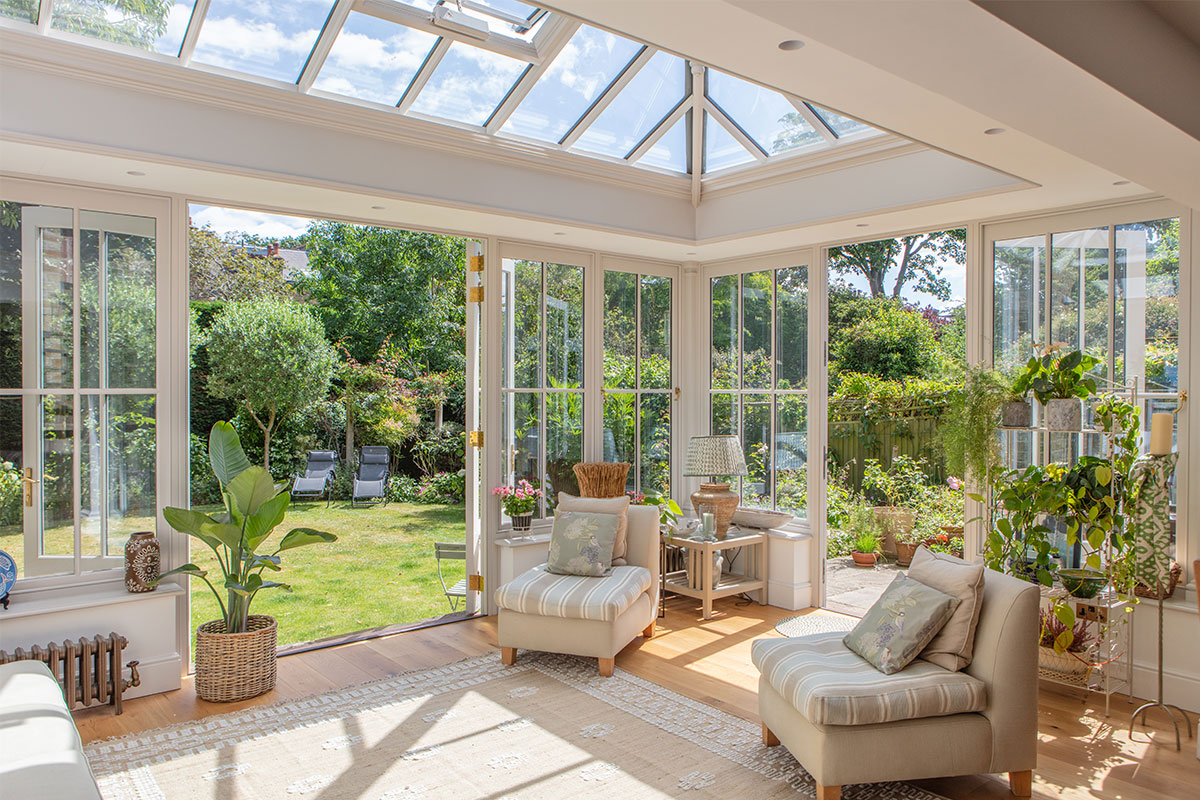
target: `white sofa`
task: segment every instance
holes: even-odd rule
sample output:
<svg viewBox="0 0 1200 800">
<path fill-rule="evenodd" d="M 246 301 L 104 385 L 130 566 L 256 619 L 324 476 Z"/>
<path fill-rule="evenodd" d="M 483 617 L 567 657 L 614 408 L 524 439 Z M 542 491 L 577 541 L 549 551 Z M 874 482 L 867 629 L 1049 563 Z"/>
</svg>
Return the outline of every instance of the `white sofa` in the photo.
<svg viewBox="0 0 1200 800">
<path fill-rule="evenodd" d="M 0 796 L 44 800 L 101 800 L 101 795 L 83 753 L 83 746 L 59 685 L 46 665 L 38 661 L 18 661 L 0 666 Z"/>
<path fill-rule="evenodd" d="M 615 656 L 639 634 L 648 637 L 653 636 L 658 604 L 660 535 L 658 509 L 652 506 L 630 506 L 628 514 L 626 565 L 614 567 L 610 575 L 603 577 L 564 576 L 548 573 L 544 564 L 534 567 L 497 589 L 495 598 L 498 608 L 498 638 L 504 664 L 514 664 L 517 648 L 570 654 L 597 658 L 601 675 L 610 676 L 614 668 Z"/>
</svg>

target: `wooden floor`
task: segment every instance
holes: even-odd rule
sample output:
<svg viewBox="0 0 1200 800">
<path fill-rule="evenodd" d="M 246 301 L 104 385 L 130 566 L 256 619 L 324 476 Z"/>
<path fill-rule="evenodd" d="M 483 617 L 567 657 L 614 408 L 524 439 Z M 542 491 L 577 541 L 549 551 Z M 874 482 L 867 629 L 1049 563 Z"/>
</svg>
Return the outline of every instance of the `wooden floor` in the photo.
<svg viewBox="0 0 1200 800">
<path fill-rule="evenodd" d="M 1033 792 L 1034 798 L 1096 798 L 1118 800 L 1195 800 L 1200 797 L 1200 770 L 1195 741 L 1184 741 L 1182 753 L 1175 750 L 1173 735 L 1162 717 L 1150 720 L 1154 728 L 1127 736 L 1129 707 L 1123 697 L 1116 701 L 1111 719 L 1103 718 L 1103 701 L 1081 692 L 1074 696 L 1043 686 L 1039 709 L 1039 754 Z M 104 707 L 77 712 L 76 721 L 85 741 L 131 733 L 238 709 L 326 691 L 406 671 L 439 665 L 496 648 L 495 617 L 456 623 L 280 658 L 278 688 L 268 695 L 238 704 L 212 704 L 197 700 L 188 680 L 180 691 L 127 701 L 123 716 L 114 716 Z M 617 666 L 668 688 L 750 720 L 757 720 L 756 693 L 757 674 L 749 659 L 752 639 L 776 635 L 773 623 L 794 613 L 755 604 L 739 606 L 733 598 L 716 601 L 714 619 L 702 623 L 694 600 L 672 596 L 653 640 L 637 639 L 617 657 Z M 1011 798 L 1006 780 L 986 775 L 916 782 L 922 787 L 953 800 Z"/>
</svg>

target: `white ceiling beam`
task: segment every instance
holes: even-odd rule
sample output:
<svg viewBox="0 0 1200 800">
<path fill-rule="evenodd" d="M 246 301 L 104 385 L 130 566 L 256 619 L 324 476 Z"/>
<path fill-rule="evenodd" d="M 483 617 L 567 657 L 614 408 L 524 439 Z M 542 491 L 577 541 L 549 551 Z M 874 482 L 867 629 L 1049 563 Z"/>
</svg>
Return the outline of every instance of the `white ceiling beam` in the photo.
<svg viewBox="0 0 1200 800">
<path fill-rule="evenodd" d="M 531 65 L 509 94 L 501 103 L 487 122 L 485 128 L 487 133 L 495 135 L 508 120 L 538 81 L 547 71 L 581 25 L 579 21 L 555 14 L 545 25 L 540 33 L 544 32 L 545 27 L 555 26 L 539 51 L 543 56 L 541 63 Z"/>
<path fill-rule="evenodd" d="M 559 143 L 564 148 L 569 148 L 578 140 L 636 75 L 650 60 L 657 51 L 647 46 L 642 49 L 600 95 L 593 104 L 568 132 Z"/>
<path fill-rule="evenodd" d="M 38 14 L 36 24 L 39 33 L 45 34 L 49 29 L 53 12 L 52 8 L 53 0 L 40 0 L 38 8 Z"/>
<path fill-rule="evenodd" d="M 704 147 L 703 105 L 706 92 L 706 76 L 705 67 L 697 62 L 689 62 L 691 73 L 691 95 L 692 121 L 690 142 L 691 200 L 693 207 L 698 208 L 701 202 Z"/>
<path fill-rule="evenodd" d="M 716 104 L 705 97 L 703 104 L 705 110 L 736 140 L 759 161 L 766 161 L 768 155 L 755 140 L 751 137 Z"/>
<path fill-rule="evenodd" d="M 691 107 L 690 98 L 683 98 L 669 114 L 645 136 L 624 159 L 630 162 L 637 162 L 684 116 Z"/>
<path fill-rule="evenodd" d="M 449 38 L 443 37 L 437 41 L 434 47 L 410 83 L 397 105 L 398 110 L 403 113 L 407 111 L 416 100 L 418 96 L 430 79 L 440 62 L 447 52 L 452 42 Z"/>
<path fill-rule="evenodd" d="M 206 17 L 209 6 L 209 0 L 196 0 L 181 46 L 179 57 L 180 65 L 187 66 L 190 62 L 196 47 L 201 27 Z"/>
<path fill-rule="evenodd" d="M 354 5 L 354 0 L 337 0 L 331 11 L 300 76 L 297 85 L 300 92 L 307 92 L 313 85 Z"/>
<path fill-rule="evenodd" d="M 806 102 L 791 95 L 784 94 L 784 96 L 800 115 L 804 119 L 824 138 L 827 144 L 834 145 L 838 144 L 838 136 L 825 122 L 822 118 L 811 109 Z"/>
<path fill-rule="evenodd" d="M 432 14 L 392 0 L 357 0 L 355 10 L 378 18 L 437 35 L 445 39 L 457 41 L 531 63 L 540 63 L 543 59 L 533 45 L 508 36 L 491 33 L 485 41 L 466 36 L 444 27 L 434 24 Z"/>
</svg>

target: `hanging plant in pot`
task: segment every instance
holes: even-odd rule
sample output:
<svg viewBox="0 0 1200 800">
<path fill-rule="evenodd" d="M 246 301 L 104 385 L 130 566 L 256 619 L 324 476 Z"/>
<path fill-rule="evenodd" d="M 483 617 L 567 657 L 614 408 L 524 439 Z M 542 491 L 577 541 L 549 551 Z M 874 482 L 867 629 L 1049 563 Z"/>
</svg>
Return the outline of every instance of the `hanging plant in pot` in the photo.
<svg viewBox="0 0 1200 800">
<path fill-rule="evenodd" d="M 1056 345 L 1046 349 L 1040 357 L 1034 356 L 1027 362 L 1026 369 L 1018 379 L 1017 385 L 1027 381 L 1029 388 L 1044 408 L 1046 428 L 1052 431 L 1077 432 L 1082 429 L 1082 401 L 1095 393 L 1097 389 L 1095 378 L 1087 373 L 1100 363 L 1099 359 L 1078 350 L 1060 354 Z"/>
<path fill-rule="evenodd" d="M 213 516 L 189 509 L 166 507 L 162 513 L 171 527 L 202 542 L 213 550 L 223 578 L 224 600 L 206 571 L 192 562 L 164 573 L 159 580 L 178 573 L 205 581 L 215 596 L 223 616 L 198 627 L 195 656 L 197 696 L 211 702 L 230 702 L 254 697 L 273 689 L 276 676 L 276 621 L 270 616 L 249 614 L 250 605 L 260 590 L 276 588 L 291 592 L 291 586 L 262 578 L 264 572 L 273 573 L 281 571 L 280 553 L 292 548 L 337 540 L 335 534 L 299 527 L 284 535 L 268 553 L 267 540 L 283 521 L 290 501 L 290 493 L 275 483 L 267 469 L 249 464 L 233 425 L 217 421 L 209 436 L 209 461 L 221 490 L 225 509 Z"/>
</svg>

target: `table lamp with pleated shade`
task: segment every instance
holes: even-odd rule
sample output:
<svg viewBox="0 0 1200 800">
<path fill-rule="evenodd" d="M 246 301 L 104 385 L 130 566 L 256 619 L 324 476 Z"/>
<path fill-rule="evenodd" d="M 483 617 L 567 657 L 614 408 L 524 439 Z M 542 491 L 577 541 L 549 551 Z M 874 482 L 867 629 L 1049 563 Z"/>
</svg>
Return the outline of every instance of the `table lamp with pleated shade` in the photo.
<svg viewBox="0 0 1200 800">
<path fill-rule="evenodd" d="M 739 496 L 730 490 L 730 483 L 714 480 L 718 476 L 747 475 L 748 471 L 739 437 L 735 435 L 714 435 L 710 436 L 694 436 L 689 440 L 684 475 L 690 477 L 703 477 L 709 480 L 690 496 L 698 519 L 706 512 L 714 513 L 716 536 L 720 539 L 724 538 L 739 502 Z"/>
</svg>

